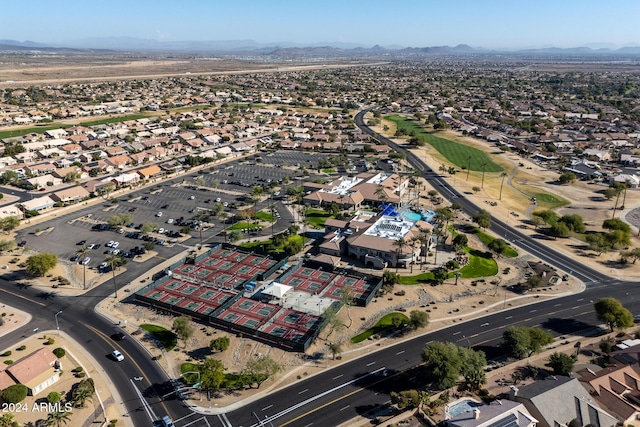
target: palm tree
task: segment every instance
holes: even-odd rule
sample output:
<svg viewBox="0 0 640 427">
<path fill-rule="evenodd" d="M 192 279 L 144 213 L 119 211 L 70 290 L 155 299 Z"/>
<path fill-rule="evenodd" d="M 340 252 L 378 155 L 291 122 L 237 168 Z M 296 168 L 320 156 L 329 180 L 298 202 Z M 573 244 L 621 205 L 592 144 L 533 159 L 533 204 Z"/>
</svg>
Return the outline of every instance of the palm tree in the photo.
<svg viewBox="0 0 640 427">
<path fill-rule="evenodd" d="M 80 258 L 78 259 L 82 260 L 92 251 L 87 246 L 83 245 L 81 246 L 80 246 L 76 252 L 76 255 Z M 87 264 L 83 263 L 83 289 L 86 289 L 86 265 Z"/>
<path fill-rule="evenodd" d="M 14 422 L 13 420 L 14 416 L 13 414 L 8 413 L 1 416 L 0 417 L 0 427 L 12 427 Z"/>
<path fill-rule="evenodd" d="M 503 199 L 502 198 L 502 193 L 504 181 L 505 177 L 509 175 L 504 171 L 500 174 L 500 175 L 502 179 L 501 181 L 500 192 L 499 200 Z"/>
<path fill-rule="evenodd" d="M 70 420 L 71 412 L 63 411 L 50 412 L 44 422 L 45 427 L 60 427 L 67 424 Z"/>
<path fill-rule="evenodd" d="M 73 395 L 73 402 L 76 407 L 85 407 L 86 401 L 90 401 L 91 403 L 94 391 L 87 387 L 81 387 L 76 390 Z"/>
<path fill-rule="evenodd" d="M 117 286 L 115 276 L 115 270 L 119 267 L 124 264 L 124 260 L 121 256 L 117 255 L 109 254 L 106 258 L 106 262 L 112 270 L 114 290 L 114 298 L 118 299 L 117 292 Z"/>
<path fill-rule="evenodd" d="M 405 247 L 409 246 L 409 243 L 403 238 L 398 238 L 398 239 L 394 241 L 393 245 L 397 247 L 398 248 L 397 252 L 396 263 L 396 273 L 398 272 L 399 266 L 399 258 L 402 253 L 402 251 Z"/>
</svg>

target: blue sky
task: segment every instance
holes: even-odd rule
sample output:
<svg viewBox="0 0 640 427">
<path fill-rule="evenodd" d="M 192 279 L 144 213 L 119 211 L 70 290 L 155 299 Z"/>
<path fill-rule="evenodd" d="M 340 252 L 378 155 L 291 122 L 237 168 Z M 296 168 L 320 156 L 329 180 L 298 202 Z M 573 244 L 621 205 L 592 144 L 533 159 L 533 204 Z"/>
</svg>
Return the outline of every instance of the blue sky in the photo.
<svg viewBox="0 0 640 427">
<path fill-rule="evenodd" d="M 468 44 L 474 47 L 501 48 L 546 47 L 574 47 L 602 43 L 613 46 L 640 45 L 640 33 L 637 29 L 637 20 L 640 15 L 640 1 L 628 0 L 540 0 L 523 2 L 518 0 L 324 0 L 320 1 L 298 0 L 62 0 L 29 0 L 25 1 L 3 1 L 1 9 L 4 18 L 0 30 L 0 39 L 29 40 L 51 44 L 93 37 L 124 36 L 168 41 L 253 40 L 260 43 L 291 42 L 301 44 L 340 42 L 371 46 L 377 44 L 421 47 L 426 46 Z"/>
</svg>

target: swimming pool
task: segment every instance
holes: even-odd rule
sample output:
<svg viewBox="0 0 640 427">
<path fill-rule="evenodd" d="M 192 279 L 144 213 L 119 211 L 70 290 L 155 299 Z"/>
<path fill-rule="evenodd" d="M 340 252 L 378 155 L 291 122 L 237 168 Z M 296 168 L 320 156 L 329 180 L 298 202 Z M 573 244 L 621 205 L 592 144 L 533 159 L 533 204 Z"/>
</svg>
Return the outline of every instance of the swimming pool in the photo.
<svg viewBox="0 0 640 427">
<path fill-rule="evenodd" d="M 429 222 L 432 220 L 435 215 L 435 212 L 428 210 L 430 211 L 425 211 L 421 213 L 409 211 L 402 213 L 402 215 L 406 220 L 413 221 L 417 221 L 421 220 Z"/>
<path fill-rule="evenodd" d="M 448 406 L 447 407 L 446 411 L 449 418 L 453 418 L 467 412 L 472 412 L 474 408 L 484 405 L 482 403 L 471 399 L 465 398 L 467 399 L 462 399 Z"/>
<path fill-rule="evenodd" d="M 408 220 L 413 221 L 417 221 L 422 219 L 422 215 L 420 213 L 412 212 L 405 212 L 404 214 L 403 212 L 403 217 Z"/>
</svg>

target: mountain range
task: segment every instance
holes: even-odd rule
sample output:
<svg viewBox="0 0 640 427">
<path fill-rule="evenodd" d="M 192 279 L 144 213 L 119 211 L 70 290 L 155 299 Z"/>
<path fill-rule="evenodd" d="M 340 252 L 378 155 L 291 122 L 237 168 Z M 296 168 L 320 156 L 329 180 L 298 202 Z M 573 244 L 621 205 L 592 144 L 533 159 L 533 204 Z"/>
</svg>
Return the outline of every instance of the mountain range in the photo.
<svg viewBox="0 0 640 427">
<path fill-rule="evenodd" d="M 447 46 L 414 47 L 384 46 L 363 47 L 355 44 L 341 43 L 323 43 L 312 45 L 297 45 L 291 42 L 271 43 L 259 43 L 252 40 L 188 41 L 163 41 L 125 37 L 104 37 L 70 41 L 59 44 L 50 44 L 32 41 L 0 40 L 0 52 L 5 51 L 78 52 L 138 52 L 161 53 L 213 54 L 226 55 L 253 55 L 284 58 L 299 57 L 407 57 L 446 55 L 516 54 L 525 55 L 577 55 L 581 56 L 602 55 L 640 55 L 640 46 L 629 46 L 615 49 L 610 47 L 595 48 L 589 47 L 563 48 L 549 47 L 512 50 L 495 50 L 461 44 L 453 47 Z"/>
</svg>

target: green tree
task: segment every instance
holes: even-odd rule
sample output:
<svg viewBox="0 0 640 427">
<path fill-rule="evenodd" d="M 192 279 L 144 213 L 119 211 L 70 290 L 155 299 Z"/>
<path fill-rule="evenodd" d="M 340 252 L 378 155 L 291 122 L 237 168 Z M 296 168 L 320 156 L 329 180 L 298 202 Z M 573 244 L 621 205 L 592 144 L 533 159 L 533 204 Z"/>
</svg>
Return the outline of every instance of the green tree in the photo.
<svg viewBox="0 0 640 427">
<path fill-rule="evenodd" d="M 620 230 L 627 233 L 630 233 L 631 229 L 629 225 L 620 218 L 613 218 L 611 219 L 607 219 L 603 221 L 602 227 L 607 230 Z"/>
<path fill-rule="evenodd" d="M 463 251 L 466 246 L 468 245 L 468 238 L 466 234 L 459 234 L 454 237 L 454 238 L 452 242 L 453 247 L 456 252 L 458 252 Z"/>
<path fill-rule="evenodd" d="M 72 393 L 71 402 L 77 407 L 84 407 L 87 401 L 92 401 L 92 398 L 95 393 L 95 386 L 92 378 L 87 378 L 80 381 L 73 390 Z"/>
<path fill-rule="evenodd" d="M 573 183 L 577 178 L 575 174 L 575 173 L 567 171 L 561 174 L 558 179 L 558 182 L 563 185 Z"/>
<path fill-rule="evenodd" d="M 229 233 L 229 241 L 232 243 L 234 243 L 242 239 L 242 232 L 239 230 L 234 230 Z"/>
<path fill-rule="evenodd" d="M 564 353 L 554 352 L 549 358 L 547 365 L 552 368 L 554 374 L 557 375 L 569 376 L 573 370 L 575 364 L 575 360 L 570 356 Z"/>
<path fill-rule="evenodd" d="M 501 254 L 508 246 L 508 245 L 505 240 L 497 238 L 498 239 L 494 239 L 487 245 L 490 250 L 491 250 L 497 254 Z"/>
<path fill-rule="evenodd" d="M 464 377 L 465 382 L 471 390 L 479 390 L 483 384 L 487 383 L 486 375 L 484 369 L 487 364 L 485 353 L 481 351 L 475 351 L 470 348 L 459 347 L 458 350 L 460 357 L 462 361 L 460 374 Z"/>
<path fill-rule="evenodd" d="M 613 230 L 605 236 L 611 248 L 622 247 L 628 247 L 631 243 L 630 238 L 630 234 L 621 230 Z"/>
<path fill-rule="evenodd" d="M 561 217 L 558 221 L 562 223 L 566 224 L 569 229 L 570 230 L 575 233 L 586 233 L 586 227 L 583 220 L 582 216 L 575 214 L 570 215 L 565 215 Z"/>
<path fill-rule="evenodd" d="M 176 333 L 177 337 L 183 341 L 186 347 L 186 342 L 193 334 L 195 330 L 192 320 L 186 316 L 180 316 L 173 321 L 172 330 Z"/>
<path fill-rule="evenodd" d="M 229 337 L 220 337 L 210 341 L 210 343 L 209 348 L 213 351 L 223 352 L 223 351 L 227 350 L 230 344 L 230 340 Z"/>
<path fill-rule="evenodd" d="M 60 427 L 67 424 L 70 420 L 72 413 L 67 411 L 55 411 L 48 414 L 44 422 L 44 427 Z"/>
<path fill-rule="evenodd" d="M 252 375 L 257 383 L 259 388 L 262 383 L 275 374 L 282 371 L 284 368 L 270 357 L 265 355 L 248 361 L 245 367 L 245 371 Z"/>
<path fill-rule="evenodd" d="M 630 259 L 634 265 L 639 258 L 640 260 L 640 248 L 634 248 L 628 251 L 621 252 L 621 257 L 626 260 Z"/>
<path fill-rule="evenodd" d="M 14 415 L 9 413 L 7 413 L 0 416 L 0 427 L 16 427 L 20 426 L 14 421 Z"/>
<path fill-rule="evenodd" d="M 597 319 L 607 324 L 613 333 L 616 328 L 621 329 L 633 326 L 634 322 L 633 316 L 629 310 L 625 308 L 617 299 L 610 297 L 605 297 L 597 301 L 594 305 Z"/>
<path fill-rule="evenodd" d="M 20 221 L 19 217 L 15 216 L 8 216 L 1 219 L 0 220 L 0 227 L 5 234 L 9 234 L 8 233 L 16 228 L 20 225 Z"/>
<path fill-rule="evenodd" d="M 474 214 L 472 218 L 472 219 L 479 227 L 484 228 L 489 228 L 491 224 L 491 214 L 487 211 L 483 209 Z"/>
<path fill-rule="evenodd" d="M 446 268 L 438 268 L 433 271 L 433 279 L 436 284 L 442 284 L 449 276 L 449 274 Z"/>
<path fill-rule="evenodd" d="M 112 215 L 107 221 L 110 227 L 115 228 L 124 226 L 132 222 L 133 219 L 133 215 L 128 213 L 117 213 L 119 214 Z"/>
<path fill-rule="evenodd" d="M 421 400 L 420 394 L 417 390 L 414 389 L 397 392 L 391 392 L 390 397 L 391 403 L 397 406 L 401 410 L 406 410 L 416 408 L 420 406 Z"/>
<path fill-rule="evenodd" d="M 51 391 L 47 396 L 47 401 L 50 403 L 55 403 L 60 402 L 60 401 L 62 397 L 60 393 L 55 391 Z"/>
<path fill-rule="evenodd" d="M 2 173 L 0 180 L 3 184 L 12 184 L 16 183 L 19 179 L 19 176 L 17 172 L 12 170 L 7 170 Z"/>
<path fill-rule="evenodd" d="M 567 237 L 569 236 L 571 231 L 565 223 L 559 222 L 556 223 L 551 225 L 549 232 L 552 236 L 557 237 Z"/>
<path fill-rule="evenodd" d="M 49 253 L 44 252 L 42 253 L 33 255 L 29 257 L 26 261 L 26 270 L 30 275 L 39 276 L 44 276 L 48 271 L 52 269 L 57 265 L 58 259 L 57 255 Z"/>
<path fill-rule="evenodd" d="M 514 356 L 521 359 L 529 356 L 540 351 L 544 346 L 553 342 L 553 336 L 548 332 L 540 328 L 533 327 L 513 326 L 507 329 L 503 334 L 504 345 Z"/>
<path fill-rule="evenodd" d="M 346 306 L 349 323 L 346 327 L 347 329 L 351 327 L 352 323 L 352 319 L 350 313 L 350 308 L 354 302 L 354 295 L 353 288 L 345 287 L 340 290 L 340 298 L 341 306 L 345 307 Z"/>
<path fill-rule="evenodd" d="M 539 217 L 543 219 L 543 221 L 547 224 L 553 224 L 557 222 L 558 216 L 554 211 L 550 210 L 542 210 L 544 211 L 535 212 L 534 215 Z"/>
<path fill-rule="evenodd" d="M 147 235 L 154 231 L 159 227 L 158 223 L 154 222 L 147 222 L 149 223 L 144 223 L 142 227 L 141 228 L 141 232 L 145 235 Z"/>
<path fill-rule="evenodd" d="M 218 390 L 222 384 L 225 378 L 225 368 L 221 361 L 209 358 L 208 358 L 197 368 L 201 375 L 200 379 L 201 383 L 201 387 L 209 392 L 210 391 Z"/>
<path fill-rule="evenodd" d="M 428 326 L 429 320 L 429 316 L 426 312 L 418 310 L 412 310 L 409 314 L 409 322 L 410 326 L 414 329 L 424 328 Z"/>
<path fill-rule="evenodd" d="M 116 188 L 115 184 L 111 182 L 108 182 L 97 189 L 97 194 L 103 197 L 105 200 L 109 198 L 110 193 L 112 193 Z"/>
<path fill-rule="evenodd" d="M 3 390 L 0 396 L 4 403 L 18 403 L 24 400 L 28 393 L 28 389 L 25 385 L 19 384 L 15 384 L 8 387 Z"/>
<path fill-rule="evenodd" d="M 456 384 L 462 368 L 462 360 L 458 351 L 458 347 L 452 343 L 432 342 L 425 347 L 422 352 L 422 359 L 425 365 L 426 372 L 429 372 L 436 388 L 441 389 L 446 389 L 452 387 Z"/>
<path fill-rule="evenodd" d="M 586 235 L 585 239 L 588 245 L 589 249 L 600 254 L 608 250 L 611 246 L 610 242 L 607 239 L 606 235 L 602 233 L 592 233 Z"/>
<path fill-rule="evenodd" d="M 10 251 L 16 248 L 17 246 L 16 241 L 12 239 L 7 239 L 9 240 L 0 240 L 0 252 Z"/>
</svg>

